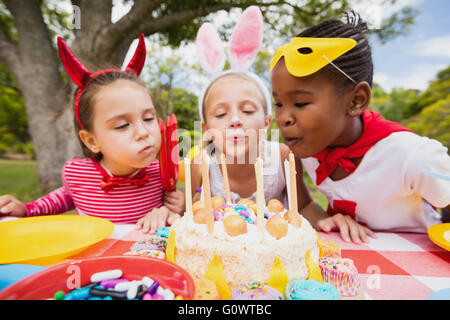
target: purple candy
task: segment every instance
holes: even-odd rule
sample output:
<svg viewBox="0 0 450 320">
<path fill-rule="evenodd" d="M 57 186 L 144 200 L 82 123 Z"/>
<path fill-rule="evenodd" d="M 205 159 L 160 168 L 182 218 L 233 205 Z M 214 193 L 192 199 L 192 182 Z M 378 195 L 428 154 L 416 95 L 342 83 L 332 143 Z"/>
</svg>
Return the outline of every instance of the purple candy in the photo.
<svg viewBox="0 0 450 320">
<path fill-rule="evenodd" d="M 163 296 L 158 294 L 154 294 L 153 296 L 152 294 L 152 299 L 155 300 L 165 300 Z"/>
<path fill-rule="evenodd" d="M 159 286 L 159 282 L 158 281 L 154 281 L 148 288 L 146 292 L 152 294 L 150 295 L 154 295 L 157 290 Z"/>
<path fill-rule="evenodd" d="M 221 219 L 221 214 L 218 212 L 214 210 L 213 209 L 214 220 L 216 221 Z"/>
<path fill-rule="evenodd" d="M 224 209 L 228 207 L 231 208 L 235 208 L 231 205 L 227 204 L 223 204 L 221 205 L 222 209 Z"/>
<path fill-rule="evenodd" d="M 100 282 L 100 286 L 104 287 L 106 289 L 110 288 L 114 288 L 117 283 L 124 282 L 129 282 L 129 280 L 127 279 L 122 278 L 118 279 L 112 279 L 104 280 Z"/>
<path fill-rule="evenodd" d="M 250 215 L 248 211 L 244 210 L 240 210 L 239 213 L 241 215 L 245 218 L 249 218 Z"/>
</svg>

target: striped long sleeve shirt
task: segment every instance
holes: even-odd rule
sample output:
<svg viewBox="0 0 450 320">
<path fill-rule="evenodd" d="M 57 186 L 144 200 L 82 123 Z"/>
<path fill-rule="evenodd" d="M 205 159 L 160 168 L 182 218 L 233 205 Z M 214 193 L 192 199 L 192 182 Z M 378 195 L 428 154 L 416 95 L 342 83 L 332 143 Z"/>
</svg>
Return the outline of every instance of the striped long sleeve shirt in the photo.
<svg viewBox="0 0 450 320">
<path fill-rule="evenodd" d="M 163 190 L 161 181 L 159 161 L 155 160 L 148 167 L 144 168 L 149 178 L 145 185 L 139 186 L 128 184 L 119 185 L 108 191 L 103 190 L 100 185 L 102 178 L 108 174 L 95 160 L 88 158 L 74 158 L 66 162 L 62 170 L 63 186 L 43 197 L 26 204 L 27 216 L 33 216 L 59 214 L 76 208 L 77 215 L 88 215 L 107 219 L 115 223 L 134 223 L 153 209 L 160 207 L 163 203 Z"/>
</svg>

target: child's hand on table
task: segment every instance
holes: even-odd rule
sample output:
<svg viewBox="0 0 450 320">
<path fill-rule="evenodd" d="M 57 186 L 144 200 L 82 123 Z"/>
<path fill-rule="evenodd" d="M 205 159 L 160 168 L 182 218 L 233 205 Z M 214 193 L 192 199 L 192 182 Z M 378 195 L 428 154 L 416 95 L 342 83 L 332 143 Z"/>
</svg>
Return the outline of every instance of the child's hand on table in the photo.
<svg viewBox="0 0 450 320">
<path fill-rule="evenodd" d="M 167 192 L 167 190 L 164 194 L 164 206 L 168 208 L 172 213 L 180 215 L 183 215 L 185 208 L 185 197 L 184 193 L 178 190 L 174 190 L 176 191 L 171 191 Z"/>
<path fill-rule="evenodd" d="M 360 224 L 351 217 L 351 216 L 338 213 L 338 214 L 332 216 L 318 221 L 317 226 L 319 229 L 325 232 L 329 232 L 335 230 L 339 230 L 342 238 L 345 242 L 350 242 L 350 238 L 355 243 L 359 244 L 362 242 L 368 242 L 368 236 L 376 238 L 375 233 L 366 227 Z"/>
<path fill-rule="evenodd" d="M 141 230 L 145 233 L 151 233 L 155 232 L 155 230 L 166 226 L 166 222 L 169 215 L 170 211 L 167 207 L 163 206 L 155 208 L 143 217 L 137 221 L 136 225 L 137 229 Z"/>
<path fill-rule="evenodd" d="M 155 208 L 145 216 L 138 220 L 136 224 L 137 230 L 141 230 L 145 233 L 154 233 L 157 229 L 165 227 L 167 222 L 168 225 L 172 225 L 177 219 L 181 217 L 179 214 L 175 213 L 169 210 L 166 206 L 162 206 L 159 208 Z"/>
<path fill-rule="evenodd" d="M 3 195 L 5 196 L 0 196 L 0 216 L 5 215 L 20 217 L 24 217 L 26 214 L 26 208 L 25 204 L 18 200 L 14 197 L 10 195 Z"/>
</svg>

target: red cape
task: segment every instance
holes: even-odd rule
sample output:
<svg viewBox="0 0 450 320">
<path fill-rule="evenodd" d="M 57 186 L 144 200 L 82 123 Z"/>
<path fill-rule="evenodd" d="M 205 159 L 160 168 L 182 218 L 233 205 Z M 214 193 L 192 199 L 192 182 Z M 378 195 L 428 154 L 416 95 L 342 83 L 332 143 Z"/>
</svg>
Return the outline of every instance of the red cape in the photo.
<svg viewBox="0 0 450 320">
<path fill-rule="evenodd" d="M 380 140 L 388 136 L 392 133 L 402 131 L 412 131 L 395 122 L 387 120 L 378 113 L 373 111 L 365 110 L 362 115 L 363 128 L 363 132 L 360 138 L 354 143 L 347 147 L 326 148 L 315 155 L 313 157 L 319 160 L 320 164 L 316 171 L 316 184 L 319 185 L 331 174 L 335 171 L 338 166 L 342 167 L 347 172 L 352 172 L 356 169 L 356 165 L 349 159 L 361 157 L 376 143 Z"/>
</svg>

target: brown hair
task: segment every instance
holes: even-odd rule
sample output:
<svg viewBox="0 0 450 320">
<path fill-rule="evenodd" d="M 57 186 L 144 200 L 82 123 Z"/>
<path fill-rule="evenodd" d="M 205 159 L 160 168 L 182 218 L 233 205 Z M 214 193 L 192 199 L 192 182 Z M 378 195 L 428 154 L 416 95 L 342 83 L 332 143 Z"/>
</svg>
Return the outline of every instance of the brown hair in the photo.
<svg viewBox="0 0 450 320">
<path fill-rule="evenodd" d="M 85 130 L 92 131 L 92 124 L 94 113 L 95 98 L 101 88 L 111 84 L 118 80 L 127 80 L 135 82 L 146 88 L 143 82 L 136 73 L 129 71 L 110 71 L 108 72 L 102 73 L 90 80 L 83 90 L 80 98 L 78 111 L 80 120 Z M 75 131 L 83 152 L 84 156 L 100 161 L 104 156 L 100 153 L 93 153 L 82 141 L 79 135 L 79 131 L 82 130 L 74 114 L 74 121 Z M 75 92 L 74 97 L 80 89 L 78 88 Z"/>
</svg>

